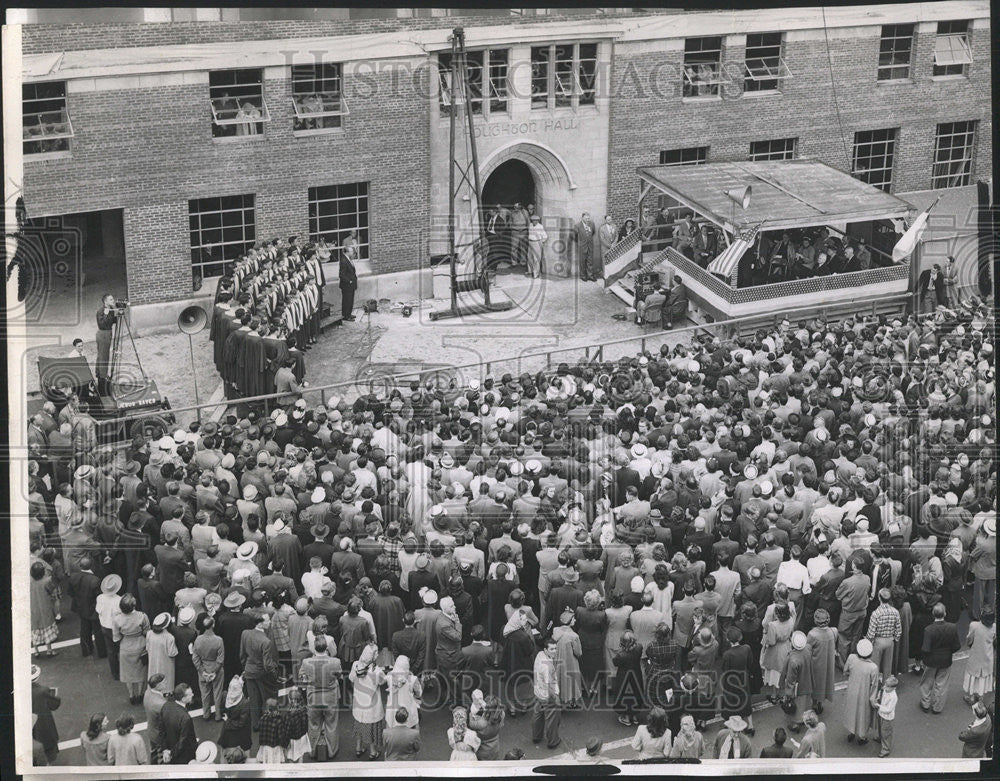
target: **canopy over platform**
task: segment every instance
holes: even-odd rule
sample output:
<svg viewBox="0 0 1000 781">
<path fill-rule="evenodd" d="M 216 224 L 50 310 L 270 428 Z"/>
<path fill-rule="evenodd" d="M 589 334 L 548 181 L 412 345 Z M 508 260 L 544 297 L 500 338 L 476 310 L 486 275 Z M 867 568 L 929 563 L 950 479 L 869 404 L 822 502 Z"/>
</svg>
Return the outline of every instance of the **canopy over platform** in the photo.
<svg viewBox="0 0 1000 781">
<path fill-rule="evenodd" d="M 649 166 L 637 168 L 637 173 L 645 184 L 668 195 L 731 233 L 746 227 L 759 225 L 762 231 L 779 230 L 907 217 L 915 211 L 909 203 L 816 160 L 798 159 L 785 161 L 747 162 L 724 162 L 695 165 Z M 745 211 L 727 195 L 727 191 L 749 186 L 753 189 L 749 206 Z"/>
</svg>

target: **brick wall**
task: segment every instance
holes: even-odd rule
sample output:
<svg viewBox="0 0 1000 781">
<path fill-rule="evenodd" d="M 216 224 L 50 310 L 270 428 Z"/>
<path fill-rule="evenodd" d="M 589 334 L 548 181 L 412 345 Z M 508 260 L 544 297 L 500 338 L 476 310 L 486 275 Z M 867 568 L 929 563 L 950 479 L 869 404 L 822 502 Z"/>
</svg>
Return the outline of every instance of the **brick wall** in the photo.
<svg viewBox="0 0 1000 781">
<path fill-rule="evenodd" d="M 831 37 L 830 45 L 835 87 L 844 131 L 842 137 L 835 108 L 824 39 L 786 42 L 784 56 L 793 77 L 783 81 L 780 96 L 742 96 L 742 82 L 717 102 L 690 102 L 681 100 L 680 73 L 683 51 L 630 53 L 625 47 L 617 47 L 611 80 L 619 95 L 612 105 L 608 205 L 618 219 L 633 216 L 640 188 L 635 167 L 658 164 L 660 150 L 709 145 L 708 162 L 748 159 L 750 141 L 798 137 L 798 156 L 813 157 L 841 170 L 849 170 L 855 131 L 898 127 L 892 192 L 930 189 L 937 122 L 979 119 L 974 175 L 989 176 L 992 168 L 990 97 L 990 30 L 974 29 L 972 35 L 973 62 L 967 79 L 931 81 L 934 33 L 917 34 L 913 55 L 912 84 L 880 85 L 875 82 L 881 28 L 871 27 L 858 37 Z M 723 61 L 739 66 L 746 52 L 741 45 L 724 48 Z M 659 95 L 653 92 L 654 74 L 658 74 Z"/>
<path fill-rule="evenodd" d="M 449 29 L 455 26 L 519 25 L 563 21 L 596 15 L 591 8 L 573 9 L 567 8 L 560 14 L 519 17 L 499 12 L 495 15 L 459 16 L 428 18 L 331 20 L 315 21 L 292 20 L 282 21 L 135 23 L 128 24 L 66 25 L 35 24 L 23 26 L 23 54 L 129 47 L 301 38 L 386 32 L 417 29 Z M 634 14 L 619 12 L 615 17 L 630 16 Z"/>
<path fill-rule="evenodd" d="M 257 237 L 266 238 L 303 233 L 308 229 L 308 187 L 368 181 L 371 254 L 374 270 L 382 273 L 417 267 L 413 239 L 428 222 L 430 179 L 427 102 L 415 89 L 391 89 L 392 70 L 384 70 L 361 85 L 345 72 L 344 89 L 350 108 L 342 133 L 293 138 L 290 80 L 267 79 L 264 94 L 272 118 L 263 135 L 244 141 L 219 142 L 212 139 L 207 84 L 78 93 L 69 97 L 75 132 L 70 158 L 24 161 L 24 190 L 33 215 L 53 215 L 112 208 L 124 208 L 129 294 L 137 303 L 185 298 L 191 293 L 188 199 L 254 193 Z M 422 92 L 427 92 L 425 71 L 417 76 Z"/>
</svg>

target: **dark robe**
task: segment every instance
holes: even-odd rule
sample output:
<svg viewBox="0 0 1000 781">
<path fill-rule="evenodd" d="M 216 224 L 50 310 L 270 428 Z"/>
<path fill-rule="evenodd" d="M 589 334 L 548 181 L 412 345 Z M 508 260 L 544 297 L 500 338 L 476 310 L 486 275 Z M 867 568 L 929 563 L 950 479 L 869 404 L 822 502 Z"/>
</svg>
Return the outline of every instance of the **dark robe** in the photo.
<svg viewBox="0 0 1000 781">
<path fill-rule="evenodd" d="M 233 331 L 228 336 L 224 348 L 224 364 L 223 379 L 230 385 L 234 385 L 240 390 L 241 394 L 246 395 L 245 390 L 239 387 L 242 377 L 243 356 L 245 348 L 246 336 L 249 332 L 238 329 Z"/>
<path fill-rule="evenodd" d="M 217 370 L 221 375 L 224 365 L 224 349 L 226 339 L 231 330 L 230 326 L 233 321 L 233 315 L 228 308 L 218 304 L 214 309 L 210 330 L 210 340 L 213 344 L 213 359 Z"/>
<path fill-rule="evenodd" d="M 262 395 L 267 392 L 264 387 L 266 360 L 264 341 L 256 332 L 251 331 L 247 333 L 245 340 L 242 373 L 243 378 L 241 387 L 246 395 L 251 396 Z"/>
</svg>

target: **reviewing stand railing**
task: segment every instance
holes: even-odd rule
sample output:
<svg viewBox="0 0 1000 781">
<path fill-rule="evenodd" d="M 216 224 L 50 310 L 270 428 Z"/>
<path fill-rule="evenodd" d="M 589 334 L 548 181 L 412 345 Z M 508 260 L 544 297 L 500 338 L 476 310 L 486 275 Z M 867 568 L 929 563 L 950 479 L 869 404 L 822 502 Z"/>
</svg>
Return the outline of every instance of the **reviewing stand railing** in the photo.
<svg viewBox="0 0 1000 781">
<path fill-rule="evenodd" d="M 848 314 L 868 314 L 877 315 L 903 312 L 910 300 L 908 293 L 869 302 L 861 309 L 856 305 L 817 305 L 693 325 L 661 332 L 650 332 L 594 344 L 572 346 L 452 366 L 416 370 L 306 388 L 301 395 L 325 404 L 331 395 L 352 398 L 383 388 L 401 387 L 414 380 L 423 381 L 429 378 L 446 383 L 455 378 L 461 386 L 473 379 L 481 381 L 490 375 L 550 372 L 560 363 L 576 364 L 582 358 L 589 363 L 614 361 L 651 350 L 658 351 L 662 344 L 692 343 L 705 334 L 719 334 L 726 338 L 749 334 L 762 327 L 776 327 L 782 319 L 800 320 L 820 316 L 830 320 Z M 260 407 L 266 415 L 287 405 L 277 403 L 276 393 L 170 409 L 175 417 L 183 413 L 191 413 L 192 418 L 200 411 L 208 412 L 248 405 Z M 102 441 L 107 441 L 107 432 L 121 426 L 122 419 L 98 420 L 98 434 Z"/>
</svg>

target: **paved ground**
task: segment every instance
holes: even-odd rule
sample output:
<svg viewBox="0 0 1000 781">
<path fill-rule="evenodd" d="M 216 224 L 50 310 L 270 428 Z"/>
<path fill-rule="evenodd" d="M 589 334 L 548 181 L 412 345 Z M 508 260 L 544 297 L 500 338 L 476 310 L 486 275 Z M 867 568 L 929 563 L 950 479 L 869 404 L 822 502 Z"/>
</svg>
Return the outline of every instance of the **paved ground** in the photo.
<svg viewBox="0 0 1000 781">
<path fill-rule="evenodd" d="M 501 273 L 493 299 L 512 301 L 512 310 L 432 321 L 429 314 L 449 307 L 446 298 L 429 299 L 422 302 L 392 302 L 370 316 L 370 331 L 367 317 L 356 310 L 357 321 L 331 328 L 306 355 L 307 378 L 313 386 L 343 382 L 360 392 L 373 383 L 384 386 L 390 375 L 490 361 L 490 373 L 533 371 L 545 368 L 547 356 L 529 359 L 519 357 L 546 351 L 553 365 L 563 361 L 574 362 L 593 344 L 626 338 L 636 340 L 628 345 L 606 351 L 611 358 L 640 351 L 642 338 L 647 336 L 649 349 L 657 349 L 663 341 L 675 342 L 679 337 L 667 335 L 655 328 L 613 318 L 627 311 L 616 297 L 605 293 L 602 283 L 557 278 L 533 280 L 516 273 Z M 478 368 L 458 370 L 463 381 L 479 376 Z M 403 317 L 400 306 L 405 303 L 416 306 L 410 317 Z"/>
<path fill-rule="evenodd" d="M 63 744 L 58 765 L 73 765 L 83 761 L 77 739 L 91 712 L 104 711 L 113 722 L 120 713 L 131 713 L 141 731 L 146 720 L 142 708 L 129 706 L 125 686 L 112 680 L 106 661 L 80 656 L 75 617 L 65 608 L 57 659 L 34 659 L 42 669 L 42 682 L 58 687 L 63 705 L 54 715 Z M 957 654 L 951 678 L 946 707 L 941 715 L 926 714 L 919 709 L 918 675 L 901 676 L 893 758 L 958 758 L 962 747 L 956 736 L 969 723 L 971 714 L 961 697 L 966 653 Z M 635 729 L 620 725 L 613 714 L 605 709 L 564 712 L 562 724 L 562 745 L 554 750 L 532 744 L 529 714 L 507 720 L 501 736 L 501 754 L 520 746 L 527 760 L 565 761 L 593 735 L 604 739 L 607 758 L 620 761 L 635 757 L 629 745 Z M 864 746 L 846 742 L 847 733 L 840 720 L 842 692 L 820 717 L 827 725 L 827 752 L 830 757 L 877 758 L 878 746 L 873 741 Z M 441 761 L 449 756 L 445 730 L 451 725 L 450 713 L 442 709 L 424 709 L 421 713 L 422 759 Z M 755 706 L 754 756 L 767 744 L 774 729 L 788 720 L 781 710 L 762 701 Z M 341 713 L 339 724 L 341 750 L 336 761 L 354 761 L 353 721 L 348 710 Z M 217 739 L 220 726 L 202 721 L 200 711 L 193 712 L 198 739 Z M 705 738 L 710 743 L 720 727 L 718 720 L 707 727 Z M 958 630 L 964 635 L 968 618 L 963 618 Z"/>
<path fill-rule="evenodd" d="M 135 339 L 135 352 L 127 341 L 123 345 L 121 378 L 141 377 L 140 367 L 156 383 L 161 396 L 169 399 L 171 406 L 175 408 L 195 405 L 195 379 L 202 404 L 209 401 L 221 382 L 213 362 L 212 344 L 208 341 L 208 328 L 193 336 L 192 343 L 194 351 L 194 374 L 192 370 L 191 350 L 187 336 L 180 333 L 159 333 Z M 59 357 L 67 355 L 72 347 L 72 338 L 63 337 L 32 340 L 32 346 L 23 354 L 20 394 L 38 392 L 39 382 L 36 359 L 40 356 Z M 78 332 L 84 340 L 83 351 L 93 371 L 97 354 L 93 329 Z M 193 412 L 177 415 L 181 423 L 186 423 L 193 419 Z M 135 358 L 137 352 L 139 357 L 138 363 Z"/>
</svg>

